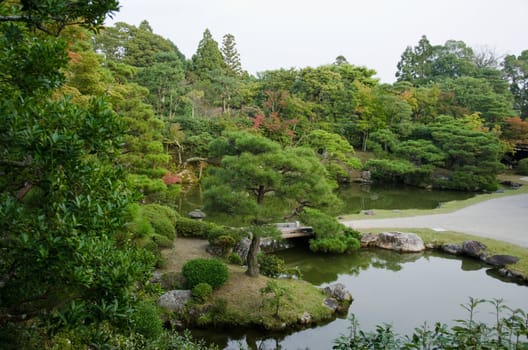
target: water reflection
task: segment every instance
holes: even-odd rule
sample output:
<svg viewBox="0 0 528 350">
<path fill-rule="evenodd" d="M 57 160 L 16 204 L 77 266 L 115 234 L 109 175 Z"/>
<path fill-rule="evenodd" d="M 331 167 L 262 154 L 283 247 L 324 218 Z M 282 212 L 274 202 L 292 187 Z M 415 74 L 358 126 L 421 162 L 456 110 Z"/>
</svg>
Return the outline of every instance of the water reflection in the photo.
<svg viewBox="0 0 528 350">
<path fill-rule="evenodd" d="M 468 297 L 487 299 L 502 298 L 509 307 L 528 310 L 528 288 L 514 283 L 503 283 L 504 278 L 479 261 L 471 259 L 462 259 L 453 256 L 432 252 L 420 254 L 400 254 L 383 250 L 367 250 L 348 255 L 336 256 L 312 254 L 303 245 L 279 253 L 290 267 L 298 266 L 304 275 L 304 279 L 319 287 L 334 282 L 343 283 L 352 293 L 354 300 L 349 310 L 349 315 L 354 313 L 360 321 L 362 329 L 372 331 L 377 324 L 390 323 L 398 333 L 411 333 L 414 328 L 426 322 L 430 325 L 437 321 L 448 324 L 453 324 L 453 320 L 466 318 L 468 314 L 459 306 L 468 302 Z M 242 348 L 255 349 L 331 349 L 333 339 L 348 332 L 349 323 L 346 318 L 339 318 L 327 324 L 287 334 L 261 332 L 257 331 L 211 330 L 194 334 L 214 342 L 224 349 L 238 349 Z M 476 316 L 477 321 L 494 322 L 493 307 L 484 305 Z"/>
</svg>

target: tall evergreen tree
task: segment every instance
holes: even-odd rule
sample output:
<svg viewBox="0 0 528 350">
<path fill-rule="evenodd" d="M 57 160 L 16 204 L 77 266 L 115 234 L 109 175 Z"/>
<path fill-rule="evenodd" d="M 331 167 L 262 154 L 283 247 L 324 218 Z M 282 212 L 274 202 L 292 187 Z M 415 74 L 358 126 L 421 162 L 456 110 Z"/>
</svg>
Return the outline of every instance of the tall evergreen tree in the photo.
<svg viewBox="0 0 528 350">
<path fill-rule="evenodd" d="M 196 51 L 195 55 L 192 56 L 191 63 L 191 72 L 198 80 L 207 81 L 211 81 L 211 74 L 217 75 L 225 73 L 226 69 L 226 64 L 219 48 L 218 43 L 214 40 L 210 31 L 206 29 Z"/>
<path fill-rule="evenodd" d="M 235 37 L 231 34 L 226 34 L 223 38 L 222 47 L 221 51 L 226 65 L 228 74 L 232 76 L 241 76 L 243 72 L 239 54 L 236 47 Z"/>
</svg>

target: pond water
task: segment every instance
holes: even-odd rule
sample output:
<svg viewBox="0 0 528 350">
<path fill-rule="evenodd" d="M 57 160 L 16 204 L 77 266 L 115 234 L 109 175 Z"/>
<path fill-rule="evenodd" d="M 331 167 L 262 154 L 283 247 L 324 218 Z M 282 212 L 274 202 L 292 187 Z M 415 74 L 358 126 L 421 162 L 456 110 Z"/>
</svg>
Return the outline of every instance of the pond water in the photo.
<svg viewBox="0 0 528 350">
<path fill-rule="evenodd" d="M 492 270 L 480 262 L 474 260 L 457 258 L 444 254 L 429 252 L 421 254 L 402 254 L 381 250 L 363 250 L 350 255 L 335 256 L 312 254 L 303 245 L 278 253 L 286 262 L 289 267 L 298 266 L 302 271 L 304 279 L 317 286 L 323 287 L 330 283 L 341 282 L 350 290 L 354 298 L 347 315 L 324 325 L 288 334 L 257 332 L 259 331 L 239 332 L 232 330 L 210 330 L 206 332 L 196 332 L 195 336 L 202 337 L 219 345 L 221 349 L 310 349 L 314 350 L 331 349 L 333 340 L 342 334 L 347 334 L 350 323 L 346 318 L 352 314 L 356 316 L 363 330 L 374 330 L 376 324 L 390 323 L 397 332 L 407 334 L 425 322 L 432 326 L 437 321 L 452 325 L 455 319 L 467 319 L 467 312 L 459 305 L 468 303 L 469 297 L 489 299 L 502 298 L 507 306 L 528 311 L 528 287 L 504 281 L 497 277 Z M 492 305 L 482 305 L 475 318 L 480 321 L 493 322 Z"/>
<path fill-rule="evenodd" d="M 357 213 L 362 210 L 375 209 L 432 209 L 438 207 L 441 203 L 450 201 L 466 199 L 472 197 L 474 193 L 455 191 L 451 191 L 429 190 L 415 187 L 399 185 L 364 185 L 353 183 L 347 185 L 341 186 L 337 192 L 338 196 L 343 201 L 343 207 L 334 215 Z M 176 205 L 179 212 L 184 215 L 194 209 L 203 207 L 203 192 L 200 186 L 192 186 L 194 187 L 183 188 L 181 193 L 177 200 Z"/>
</svg>

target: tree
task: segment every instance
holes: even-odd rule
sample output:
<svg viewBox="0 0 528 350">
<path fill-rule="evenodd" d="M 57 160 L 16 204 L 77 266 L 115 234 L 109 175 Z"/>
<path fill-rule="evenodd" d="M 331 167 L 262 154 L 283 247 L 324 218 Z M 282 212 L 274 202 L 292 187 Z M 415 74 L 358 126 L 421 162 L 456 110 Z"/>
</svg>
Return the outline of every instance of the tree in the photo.
<svg viewBox="0 0 528 350">
<path fill-rule="evenodd" d="M 513 107 L 520 112 L 520 116 L 525 120 L 528 116 L 528 50 L 524 50 L 519 56 L 509 55 L 505 57 L 503 65 L 503 71 L 510 83 L 510 90 L 514 97 L 515 102 Z"/>
<path fill-rule="evenodd" d="M 398 63 L 396 76 L 398 81 L 408 81 L 414 84 L 419 85 L 426 83 L 431 79 L 431 63 L 433 55 L 433 47 L 425 35 L 423 35 L 415 48 L 407 47 L 402 55 L 401 59 Z"/>
<path fill-rule="evenodd" d="M 197 77 L 198 80 L 207 81 L 211 80 L 211 73 L 224 73 L 226 69 L 226 64 L 217 43 L 213 38 L 209 29 L 205 29 L 203 36 L 198 45 L 197 51 L 192 57 L 190 70 L 193 75 Z"/>
<path fill-rule="evenodd" d="M 212 168 L 204 184 L 206 209 L 234 216 L 251 226 L 252 240 L 248 258 L 248 275 L 255 277 L 259 272 L 257 260 L 261 237 L 270 235 L 270 223 L 274 220 L 282 219 L 284 215 L 300 213 L 304 207 L 321 206 L 330 206 L 338 201 L 332 191 L 334 185 L 328 180 L 326 171 L 312 151 L 304 148 L 283 148 L 278 144 L 266 138 L 246 132 L 234 132 L 225 134 L 210 144 L 211 156 L 221 158 L 220 167 Z"/>
<path fill-rule="evenodd" d="M 121 141 L 122 125 L 118 117 L 102 98 L 91 98 L 86 103 L 76 104 L 57 90 L 64 81 L 62 72 L 68 61 L 66 40 L 58 35 L 70 24 L 79 23 L 92 28 L 101 24 L 106 14 L 117 9 L 117 1 L 72 2 L 68 1 L 41 2 L 23 1 L 21 7 L 13 2 L 1 2 L 0 73 L 1 113 L 0 132 L 0 216 L 3 226 L 0 235 L 0 327 L 9 322 L 22 322 L 54 311 L 59 312 L 76 305 L 83 313 L 70 326 L 107 320 L 127 323 L 126 315 L 132 302 L 130 295 L 139 283 L 146 282 L 152 266 L 152 256 L 129 245 L 123 228 L 127 218 L 127 206 L 134 198 L 127 188 L 122 168 L 114 162 Z"/>
<path fill-rule="evenodd" d="M 235 37 L 231 34 L 226 34 L 223 38 L 221 51 L 227 68 L 228 75 L 235 77 L 241 77 L 243 72 L 239 54 L 236 47 Z"/>
</svg>

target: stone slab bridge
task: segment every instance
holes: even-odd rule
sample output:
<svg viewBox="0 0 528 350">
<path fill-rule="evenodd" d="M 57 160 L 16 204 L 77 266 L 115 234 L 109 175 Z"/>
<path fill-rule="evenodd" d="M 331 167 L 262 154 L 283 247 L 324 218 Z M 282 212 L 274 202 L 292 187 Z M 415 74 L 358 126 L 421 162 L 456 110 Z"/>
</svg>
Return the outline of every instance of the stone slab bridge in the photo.
<svg viewBox="0 0 528 350">
<path fill-rule="evenodd" d="M 278 223 L 274 224 L 281 233 L 282 238 L 285 239 L 304 237 L 309 237 L 314 236 L 313 230 L 311 226 L 302 226 L 297 220 L 296 222 Z"/>
</svg>

